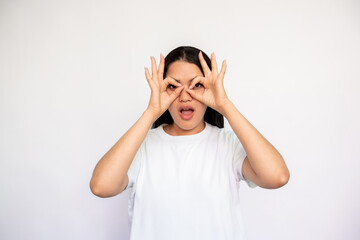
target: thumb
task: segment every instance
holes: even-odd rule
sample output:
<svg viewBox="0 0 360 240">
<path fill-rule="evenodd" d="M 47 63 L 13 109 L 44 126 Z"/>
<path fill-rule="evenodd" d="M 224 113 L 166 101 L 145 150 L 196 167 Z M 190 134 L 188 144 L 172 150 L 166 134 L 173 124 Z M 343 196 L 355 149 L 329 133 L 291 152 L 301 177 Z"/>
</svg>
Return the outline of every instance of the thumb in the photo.
<svg viewBox="0 0 360 240">
<path fill-rule="evenodd" d="M 197 93 L 193 90 L 186 89 L 186 90 L 191 96 L 192 97 L 199 101 L 203 103 L 203 100 L 204 98 L 202 94 L 199 94 Z"/>
<path fill-rule="evenodd" d="M 179 86 L 181 87 L 177 87 L 170 95 L 170 99 L 172 103 L 180 94 L 184 87 L 183 86 Z"/>
</svg>

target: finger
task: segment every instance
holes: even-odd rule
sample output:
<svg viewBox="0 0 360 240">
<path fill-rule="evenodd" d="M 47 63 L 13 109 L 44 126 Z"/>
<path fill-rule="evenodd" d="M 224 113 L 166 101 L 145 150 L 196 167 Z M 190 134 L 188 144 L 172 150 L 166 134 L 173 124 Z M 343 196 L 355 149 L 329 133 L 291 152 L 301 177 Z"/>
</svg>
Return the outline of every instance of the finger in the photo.
<svg viewBox="0 0 360 240">
<path fill-rule="evenodd" d="M 156 77 L 155 76 L 157 77 L 157 70 L 156 61 L 154 57 L 152 55 L 151 58 L 151 62 L 152 74 L 152 78 Z"/>
<path fill-rule="evenodd" d="M 176 87 L 175 91 L 173 91 L 170 95 L 170 99 L 172 103 L 178 96 L 179 96 L 181 92 L 184 88 L 184 86 L 181 86 L 177 88 Z"/>
<path fill-rule="evenodd" d="M 203 103 L 203 100 L 204 98 L 202 94 L 199 94 L 193 90 L 186 89 L 186 90 L 191 96 L 193 98 Z"/>
<path fill-rule="evenodd" d="M 161 53 L 160 55 L 160 62 L 158 72 L 158 78 L 159 80 L 163 80 L 163 76 L 165 61 L 164 57 Z"/>
<path fill-rule="evenodd" d="M 177 86 L 182 86 L 182 84 L 181 84 L 171 77 L 169 76 L 164 79 L 166 80 L 163 80 L 164 85 L 166 85 L 166 86 L 170 84 Z"/>
<path fill-rule="evenodd" d="M 191 81 L 191 86 L 190 84 L 189 89 L 193 89 L 193 88 L 197 83 L 201 83 L 204 87 L 207 87 L 208 85 L 206 81 L 206 78 L 201 76 L 198 76 Z"/>
<path fill-rule="evenodd" d="M 199 57 L 200 63 L 205 74 L 205 76 L 207 76 L 211 74 L 211 71 L 208 66 L 204 58 L 203 57 L 201 50 L 199 53 Z"/>
<path fill-rule="evenodd" d="M 165 78 L 165 80 L 163 80 L 164 85 L 163 83 L 162 86 L 162 90 L 166 90 L 167 87 L 169 87 L 167 86 L 171 84 L 175 86 L 181 87 L 182 85 L 174 79 L 168 76 L 168 77 Z"/>
<path fill-rule="evenodd" d="M 145 75 L 148 83 L 150 87 L 151 89 L 153 85 L 151 76 L 150 75 L 148 68 L 145 67 Z"/>
<path fill-rule="evenodd" d="M 211 55 L 211 62 L 212 68 L 212 72 L 218 73 L 217 64 L 216 60 L 215 55 L 213 52 Z"/>
<path fill-rule="evenodd" d="M 225 59 L 222 64 L 222 67 L 219 75 L 221 80 L 222 83 L 223 81 L 226 70 L 227 66 L 226 61 Z"/>
</svg>

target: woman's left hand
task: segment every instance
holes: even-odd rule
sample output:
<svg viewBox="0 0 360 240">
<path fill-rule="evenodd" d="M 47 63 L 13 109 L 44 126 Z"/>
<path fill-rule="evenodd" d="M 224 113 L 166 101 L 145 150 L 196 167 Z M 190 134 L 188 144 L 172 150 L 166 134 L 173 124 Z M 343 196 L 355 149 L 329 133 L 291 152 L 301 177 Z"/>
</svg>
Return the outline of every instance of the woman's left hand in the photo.
<svg viewBox="0 0 360 240">
<path fill-rule="evenodd" d="M 221 113 L 222 109 L 229 100 L 227 96 L 223 85 L 223 81 L 226 69 L 226 60 L 223 61 L 222 66 L 220 73 L 218 72 L 217 65 L 214 52 L 211 55 L 211 64 L 212 70 L 210 70 L 201 52 L 199 54 L 199 58 L 205 77 L 196 77 L 192 82 L 188 89 L 186 90 L 192 97 L 206 105 Z M 204 88 L 204 91 L 198 91 L 193 89 L 197 84 L 202 84 Z"/>
</svg>

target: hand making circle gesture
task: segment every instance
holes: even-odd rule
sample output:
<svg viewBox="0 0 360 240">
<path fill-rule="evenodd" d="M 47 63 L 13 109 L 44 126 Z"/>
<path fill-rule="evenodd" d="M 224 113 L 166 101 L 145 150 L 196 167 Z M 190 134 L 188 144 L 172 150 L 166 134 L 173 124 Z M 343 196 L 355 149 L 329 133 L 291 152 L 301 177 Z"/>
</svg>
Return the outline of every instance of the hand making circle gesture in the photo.
<svg viewBox="0 0 360 240">
<path fill-rule="evenodd" d="M 160 54 L 160 63 L 158 69 L 155 58 L 151 55 L 151 61 L 152 75 L 150 75 L 149 71 L 145 66 L 145 75 L 149 85 L 151 89 L 151 95 L 148 107 L 148 110 L 154 114 L 156 118 L 160 117 L 169 107 L 172 102 L 178 97 L 180 93 L 183 89 L 183 86 L 172 78 L 168 76 L 164 81 L 163 77 L 165 62 L 165 60 L 162 54 Z M 175 91 L 168 93 L 167 90 L 168 85 L 178 86 Z"/>
<path fill-rule="evenodd" d="M 200 76 L 195 78 L 192 82 L 190 86 L 186 91 L 194 98 L 210 107 L 219 112 L 221 112 L 222 107 L 226 104 L 229 100 L 227 96 L 223 85 L 223 81 L 226 69 L 226 60 L 223 61 L 221 70 L 218 72 L 216 59 L 214 53 L 211 54 L 211 63 L 212 71 L 208 66 L 201 52 L 199 52 L 199 58 L 205 77 Z M 205 89 L 202 93 L 196 91 L 192 89 L 195 85 L 199 84 L 199 83 L 203 85 Z"/>
</svg>

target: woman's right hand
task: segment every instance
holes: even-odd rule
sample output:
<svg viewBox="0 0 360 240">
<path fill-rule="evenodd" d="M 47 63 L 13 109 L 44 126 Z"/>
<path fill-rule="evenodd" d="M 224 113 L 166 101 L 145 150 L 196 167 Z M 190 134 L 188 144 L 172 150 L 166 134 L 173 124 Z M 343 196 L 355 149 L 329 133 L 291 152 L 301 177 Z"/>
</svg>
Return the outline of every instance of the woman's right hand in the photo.
<svg viewBox="0 0 360 240">
<path fill-rule="evenodd" d="M 145 75 L 149 85 L 151 89 L 151 95 L 149 103 L 147 110 L 154 114 L 155 119 L 159 118 L 169 107 L 172 102 L 177 98 L 183 89 L 183 86 L 172 78 L 168 76 L 164 81 L 163 76 L 164 68 L 165 64 L 165 60 L 162 54 L 160 54 L 160 62 L 158 70 L 155 58 L 151 55 L 151 59 L 152 77 L 150 74 L 148 68 L 145 67 Z M 177 87 L 174 91 L 167 91 L 168 85 L 173 85 Z"/>
</svg>

